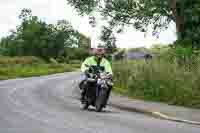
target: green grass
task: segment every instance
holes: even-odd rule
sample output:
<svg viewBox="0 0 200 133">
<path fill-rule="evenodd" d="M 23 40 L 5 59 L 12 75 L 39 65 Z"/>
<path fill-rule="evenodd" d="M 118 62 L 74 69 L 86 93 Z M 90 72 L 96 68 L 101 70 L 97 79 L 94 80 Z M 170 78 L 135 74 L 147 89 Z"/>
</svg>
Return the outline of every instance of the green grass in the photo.
<svg viewBox="0 0 200 133">
<path fill-rule="evenodd" d="M 187 67 L 178 65 L 177 63 L 168 62 L 164 60 L 153 60 L 147 63 L 141 61 L 123 62 L 115 62 L 113 66 L 115 75 L 115 80 L 114 78 L 115 83 L 114 92 L 131 97 L 146 100 L 157 101 L 161 102 L 165 102 L 169 104 L 185 106 L 189 107 L 200 108 L 200 64 L 190 65 L 191 66 L 186 65 Z M 190 67 L 190 69 L 186 68 Z"/>
<path fill-rule="evenodd" d="M 18 64 L 18 65 L 7 65 L 0 66 L 0 80 L 11 79 L 11 78 L 24 77 L 39 76 L 43 75 L 47 75 L 56 73 L 60 73 L 73 71 L 77 69 L 75 66 L 67 64 L 60 64 L 56 65 L 50 64 L 46 64 L 28 65 L 22 65 Z"/>
<path fill-rule="evenodd" d="M 46 63 L 40 59 L 39 59 L 35 57 L 0 57 L 0 80 L 13 79 L 11 78 L 26 77 L 36 76 L 47 75 L 56 73 L 60 73 L 73 71 L 79 68 L 80 68 L 80 64 L 52 64 L 54 63 L 48 64 Z"/>
<path fill-rule="evenodd" d="M 25 65 L 30 64 L 28 65 L 32 64 L 36 64 L 43 63 L 45 62 L 41 59 L 33 56 L 29 56 L 15 57 L 1 56 L 0 57 L 0 65 L 10 65 L 23 64 Z"/>
</svg>

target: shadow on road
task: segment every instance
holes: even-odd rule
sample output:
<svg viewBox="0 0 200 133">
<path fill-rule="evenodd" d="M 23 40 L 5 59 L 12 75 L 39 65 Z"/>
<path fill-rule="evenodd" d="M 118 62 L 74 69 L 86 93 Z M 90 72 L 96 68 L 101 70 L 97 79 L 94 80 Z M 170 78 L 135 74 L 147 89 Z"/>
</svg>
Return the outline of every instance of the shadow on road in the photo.
<svg viewBox="0 0 200 133">
<path fill-rule="evenodd" d="M 95 108 L 93 107 L 91 107 L 86 110 L 82 110 L 85 111 L 94 112 L 100 114 L 117 114 L 121 112 L 115 111 L 111 110 L 113 111 L 106 109 L 105 109 L 100 112 L 96 112 Z"/>
</svg>

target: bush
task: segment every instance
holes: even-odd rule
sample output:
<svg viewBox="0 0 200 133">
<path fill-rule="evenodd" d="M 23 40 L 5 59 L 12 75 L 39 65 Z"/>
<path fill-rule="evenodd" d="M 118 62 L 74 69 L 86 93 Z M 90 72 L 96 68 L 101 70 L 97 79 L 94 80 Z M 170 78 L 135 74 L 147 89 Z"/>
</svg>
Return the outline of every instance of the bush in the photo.
<svg viewBox="0 0 200 133">
<path fill-rule="evenodd" d="M 65 56 L 68 57 L 68 61 L 73 60 L 83 60 L 87 57 L 89 56 L 89 51 L 87 49 L 79 48 L 69 48 L 65 49 Z"/>
</svg>

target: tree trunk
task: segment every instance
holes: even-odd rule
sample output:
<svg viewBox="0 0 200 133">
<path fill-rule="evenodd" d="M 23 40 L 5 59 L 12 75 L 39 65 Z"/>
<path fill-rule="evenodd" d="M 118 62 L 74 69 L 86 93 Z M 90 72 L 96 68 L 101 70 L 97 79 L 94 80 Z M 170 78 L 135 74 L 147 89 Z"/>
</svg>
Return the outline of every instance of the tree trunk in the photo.
<svg viewBox="0 0 200 133">
<path fill-rule="evenodd" d="M 179 39 L 182 39 L 183 38 L 184 26 L 183 28 L 184 24 L 183 21 L 184 23 L 183 16 L 181 16 L 181 15 L 177 13 L 177 0 L 169 0 L 169 4 L 170 8 L 172 11 L 174 18 L 175 18 L 176 28 Z"/>
</svg>

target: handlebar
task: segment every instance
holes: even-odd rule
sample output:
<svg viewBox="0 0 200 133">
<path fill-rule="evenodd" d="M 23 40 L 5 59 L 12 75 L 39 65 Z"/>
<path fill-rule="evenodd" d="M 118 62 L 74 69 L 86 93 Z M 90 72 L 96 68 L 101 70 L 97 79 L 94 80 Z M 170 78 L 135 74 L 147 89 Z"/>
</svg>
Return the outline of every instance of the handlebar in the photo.
<svg viewBox="0 0 200 133">
<path fill-rule="evenodd" d="M 98 67 L 96 71 L 95 68 L 97 66 L 91 66 L 87 64 L 84 65 L 90 69 L 85 73 L 87 74 L 91 77 L 92 77 L 96 79 L 96 78 L 107 79 L 111 79 L 112 78 L 112 74 L 111 74 L 107 72 L 103 72 L 103 70 L 102 71 L 99 67 L 99 70 Z M 100 74 L 105 74 L 103 76 Z M 90 75 L 90 74 L 94 74 L 91 76 Z M 101 68 L 103 69 L 105 68 Z"/>
</svg>

